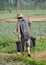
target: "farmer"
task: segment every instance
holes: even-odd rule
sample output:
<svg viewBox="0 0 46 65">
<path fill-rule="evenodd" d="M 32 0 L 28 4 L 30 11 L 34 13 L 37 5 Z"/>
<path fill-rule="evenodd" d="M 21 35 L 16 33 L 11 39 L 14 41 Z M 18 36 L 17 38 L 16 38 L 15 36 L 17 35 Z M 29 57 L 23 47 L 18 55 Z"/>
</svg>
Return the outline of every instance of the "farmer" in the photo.
<svg viewBox="0 0 46 65">
<path fill-rule="evenodd" d="M 19 39 L 21 40 L 22 44 L 22 51 L 21 51 L 23 55 L 24 49 L 23 51 L 24 47 L 23 45 L 26 43 L 26 47 L 29 58 L 31 56 L 30 53 L 30 30 L 29 26 L 30 24 L 28 19 L 23 17 L 22 13 L 18 13 L 20 14 L 17 14 L 18 23 L 17 28 Z"/>
</svg>

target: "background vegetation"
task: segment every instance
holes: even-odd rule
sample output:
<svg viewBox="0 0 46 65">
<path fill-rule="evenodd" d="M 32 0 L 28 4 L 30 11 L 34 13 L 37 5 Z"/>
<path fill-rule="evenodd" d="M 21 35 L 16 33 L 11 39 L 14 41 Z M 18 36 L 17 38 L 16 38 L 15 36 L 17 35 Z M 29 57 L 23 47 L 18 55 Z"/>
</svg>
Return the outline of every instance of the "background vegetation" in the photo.
<svg viewBox="0 0 46 65">
<path fill-rule="evenodd" d="M 46 9 L 46 0 L 0 0 L 0 10 L 6 10 L 10 11 L 16 9 L 24 10 L 23 9 L 25 10 L 36 9 Z M 23 4 L 24 4 L 24 5 L 23 6 Z"/>
<path fill-rule="evenodd" d="M 17 26 L 17 23 L 13 22 L 0 22 L 0 52 L 16 52 L 17 48 L 16 50 L 16 42 L 18 39 L 18 34 L 16 30 Z M 41 50 L 42 51 L 46 49 L 46 39 L 42 39 L 42 38 L 37 39 L 36 37 L 41 36 L 45 36 L 46 34 L 46 28 L 45 30 L 46 26 L 46 22 L 32 22 L 31 27 L 32 33 L 31 31 L 31 36 L 35 37 L 36 39 L 36 47 L 31 50 L 36 51 L 40 51 Z"/>
<path fill-rule="evenodd" d="M 21 65 L 46 65 L 46 61 L 44 58 L 44 62 L 42 57 L 42 61 L 38 60 L 34 59 L 34 57 L 32 58 L 33 57 L 29 58 L 28 57 L 27 58 L 26 53 L 24 57 L 20 55 L 16 55 L 17 50 L 16 47 L 16 42 L 18 39 L 18 33 L 16 32 L 17 24 L 18 23 L 12 22 L 0 21 L 0 63 L 4 62 L 2 63 L 4 64 L 5 62 L 5 64 L 9 63 L 13 65 L 16 63 L 18 64 L 16 65 L 20 64 Z M 24 16 L 33 16 L 34 17 L 35 16 L 46 17 L 46 0 L 0 0 L 0 19 L 9 18 L 16 18 L 16 14 L 19 12 L 22 12 Z M 33 53 L 37 52 L 36 53 L 43 51 L 41 52 L 46 51 L 46 38 L 37 38 L 39 36 L 46 36 L 46 22 L 42 21 L 44 22 L 38 22 L 34 21 L 36 22 L 32 22 L 31 27 L 31 36 L 32 36 L 36 38 L 36 39 L 35 43 L 36 41 L 36 46 L 33 48 L 31 48 L 31 52 Z M 12 53 L 10 54 L 5 54 L 7 53 Z M 41 60 L 40 56 L 38 59 L 40 58 Z"/>
</svg>

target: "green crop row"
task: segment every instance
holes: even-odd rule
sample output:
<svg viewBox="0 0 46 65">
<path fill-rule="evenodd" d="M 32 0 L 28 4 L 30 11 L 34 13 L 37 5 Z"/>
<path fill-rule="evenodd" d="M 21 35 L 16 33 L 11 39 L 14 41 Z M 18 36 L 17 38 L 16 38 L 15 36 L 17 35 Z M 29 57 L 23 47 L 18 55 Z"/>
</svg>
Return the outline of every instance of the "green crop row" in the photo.
<svg viewBox="0 0 46 65">
<path fill-rule="evenodd" d="M 19 10 L 21 11 L 17 11 L 23 13 L 24 16 L 46 16 L 46 10 Z M 15 11 L 10 12 L 12 13 L 6 12 L 5 11 L 3 12 L 0 11 L 0 18 L 16 18 L 17 13 L 16 9 Z"/>
<path fill-rule="evenodd" d="M 16 30 L 17 26 L 17 23 L 10 22 L 12 23 L 8 22 L 10 23 L 6 22 L 0 22 L 0 52 L 16 52 L 16 49 L 15 45 L 16 47 L 16 42 L 18 39 L 18 34 Z M 31 36 L 35 37 L 36 38 L 38 36 L 46 36 L 46 22 L 33 22 L 31 25 Z M 31 49 L 32 51 L 36 50 L 35 51 L 39 50 L 37 51 L 44 50 L 46 49 L 46 39 L 43 39 L 39 38 L 41 39 L 36 39 L 36 47 Z"/>
</svg>

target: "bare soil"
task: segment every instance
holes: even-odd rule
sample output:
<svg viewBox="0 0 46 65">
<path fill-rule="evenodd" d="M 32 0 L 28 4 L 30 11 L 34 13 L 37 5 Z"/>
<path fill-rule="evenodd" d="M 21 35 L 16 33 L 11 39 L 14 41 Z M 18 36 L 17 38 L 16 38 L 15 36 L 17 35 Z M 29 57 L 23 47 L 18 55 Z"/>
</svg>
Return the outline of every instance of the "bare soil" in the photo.
<svg viewBox="0 0 46 65">
<path fill-rule="evenodd" d="M 39 52 L 35 52 L 31 54 L 32 56 L 33 57 L 38 60 L 40 61 L 41 60 L 46 60 L 46 51 L 43 51 Z"/>
<path fill-rule="evenodd" d="M 39 52 L 31 52 L 31 57 L 37 60 L 38 61 L 45 60 L 46 62 L 46 51 L 41 52 L 43 51 Z M 23 63 L 25 62 L 15 60 L 14 62 L 12 59 L 12 61 L 8 59 L 6 60 L 0 60 L 0 65 L 30 65 L 26 63 Z M 12 54 L 4 53 L 0 53 L 1 54 L 6 55 L 10 55 Z M 19 55 L 21 55 L 21 53 L 16 53 Z M 15 53 L 12 55 L 17 55 Z M 25 55 L 26 57 L 26 52 Z"/>
<path fill-rule="evenodd" d="M 32 21 L 42 21 L 46 22 L 46 17 L 38 17 L 34 16 L 36 17 L 26 17 L 29 18 L 30 23 Z M 0 18 L 0 21 L 11 22 L 16 22 L 17 20 L 18 19 L 12 18 L 13 19 L 9 18 Z"/>
</svg>

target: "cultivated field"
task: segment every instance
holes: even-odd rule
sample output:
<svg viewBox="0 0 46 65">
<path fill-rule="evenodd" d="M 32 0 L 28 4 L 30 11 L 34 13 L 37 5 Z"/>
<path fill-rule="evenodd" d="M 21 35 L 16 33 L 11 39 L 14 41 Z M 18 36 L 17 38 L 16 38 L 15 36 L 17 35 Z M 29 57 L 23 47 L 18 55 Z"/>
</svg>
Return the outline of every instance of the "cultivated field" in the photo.
<svg viewBox="0 0 46 65">
<path fill-rule="evenodd" d="M 39 21 L 37 22 L 37 21 L 34 21 L 34 22 L 33 21 L 30 27 L 31 27 L 31 36 L 35 37 L 36 38 L 36 47 L 35 48 L 31 48 L 31 54 L 33 58 L 37 59 L 37 60 L 40 60 L 39 62 L 40 62 L 40 64 L 39 63 L 37 64 L 34 62 L 34 60 L 30 59 L 27 57 L 27 60 L 25 58 L 26 57 L 26 53 L 23 59 L 23 57 L 21 58 L 21 57 L 19 57 L 19 55 L 17 57 L 16 54 L 11 56 L 8 55 L 8 58 L 7 58 L 7 54 L 6 53 L 11 53 L 12 54 L 13 53 L 13 54 L 16 53 L 18 51 L 16 50 L 16 43 L 15 43 L 18 40 L 18 33 L 17 33 L 16 28 L 17 28 L 17 22 L 6 22 L 6 21 L 0 21 L 0 53 L 2 53 L 0 54 L 0 58 L 1 58 L 1 54 L 2 54 L 2 57 L 4 57 L 6 55 L 6 58 L 4 58 L 3 62 L 6 60 L 7 61 L 9 59 L 11 60 L 12 57 L 12 60 L 13 60 L 16 58 L 18 59 L 18 61 L 15 61 L 19 63 L 18 61 L 21 61 L 22 60 L 21 65 L 23 65 L 24 64 L 23 61 L 25 60 L 25 61 L 28 61 L 28 63 L 31 63 L 32 62 L 32 63 L 34 62 L 34 64 L 33 65 L 46 65 L 46 38 L 41 38 L 43 36 L 46 37 L 46 21 L 44 22 L 44 21 L 42 21 L 41 22 Z M 36 12 L 35 10 L 30 10 L 30 11 L 27 10 L 27 11 L 24 10 L 24 11 L 21 11 L 24 14 L 24 16 L 29 16 L 30 17 L 31 16 L 31 17 L 45 17 L 46 18 L 46 10 L 37 10 Z M 16 18 L 16 14 L 18 13 L 15 11 L 11 13 L 8 12 L 0 12 L 0 19 L 2 19 L 5 18 L 6 19 L 6 18 Z M 13 61 L 13 65 L 16 63 Z M 40 62 L 41 60 L 43 60 L 43 62 Z M 40 35 L 41 37 L 39 38 Z M 20 55 L 21 56 L 21 55 Z M 34 57 L 35 56 L 35 57 Z M 9 57 L 10 57 L 10 58 Z M 14 58 L 15 57 L 15 58 Z M 2 58 L 3 59 L 3 58 Z M 20 60 L 19 60 L 20 59 Z M 44 62 L 45 61 L 45 62 Z M 9 62 L 10 63 L 10 62 Z M 11 62 L 12 63 L 12 62 Z M 22 63 L 23 63 L 23 64 Z M 25 65 L 26 65 L 26 64 Z"/>
<path fill-rule="evenodd" d="M 24 16 L 30 16 L 28 17 L 33 16 L 40 16 L 44 17 L 42 16 L 46 17 L 46 10 L 21 10 L 17 12 L 19 12 L 23 13 Z M 16 18 L 17 11 L 14 11 L 13 10 L 10 14 L 8 11 L 0 11 L 0 18 Z"/>
</svg>

